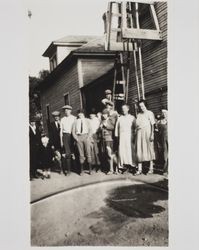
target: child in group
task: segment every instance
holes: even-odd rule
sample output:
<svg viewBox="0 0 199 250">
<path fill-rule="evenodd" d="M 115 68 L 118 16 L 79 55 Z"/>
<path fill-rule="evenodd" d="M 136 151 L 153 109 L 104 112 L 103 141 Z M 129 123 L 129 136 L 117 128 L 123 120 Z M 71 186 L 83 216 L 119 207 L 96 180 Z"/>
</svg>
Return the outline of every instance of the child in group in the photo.
<svg viewBox="0 0 199 250">
<path fill-rule="evenodd" d="M 114 121 L 110 118 L 108 109 L 104 109 L 102 113 L 102 121 L 100 125 L 100 129 L 102 140 L 101 144 L 102 158 L 104 163 L 102 164 L 105 165 L 105 169 L 104 170 L 106 174 L 113 173 L 115 174 L 116 172 L 113 167 L 113 163 L 114 159 L 113 154 L 114 154 L 113 145 L 113 133 L 115 126 L 115 125 Z M 107 165 L 108 162 L 108 167 Z"/>
<path fill-rule="evenodd" d="M 39 152 L 39 158 L 40 164 L 42 171 L 42 179 L 47 178 L 47 179 L 51 178 L 51 171 L 52 163 L 54 159 L 54 153 L 51 146 L 49 142 L 49 138 L 47 136 L 43 136 L 41 139 L 41 144 Z"/>
</svg>

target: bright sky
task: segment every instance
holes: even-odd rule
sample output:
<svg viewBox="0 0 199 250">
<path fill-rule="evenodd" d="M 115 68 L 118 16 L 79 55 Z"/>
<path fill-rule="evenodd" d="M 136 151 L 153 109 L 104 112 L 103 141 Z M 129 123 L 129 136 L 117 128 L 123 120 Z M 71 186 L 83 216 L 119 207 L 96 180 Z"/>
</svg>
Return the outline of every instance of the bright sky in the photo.
<svg viewBox="0 0 199 250">
<path fill-rule="evenodd" d="M 52 41 L 63 37 L 67 35 L 103 35 L 104 27 L 102 17 L 103 13 L 107 10 L 108 0 L 26 0 L 27 16 L 28 21 L 29 49 L 29 75 L 33 76 L 37 76 L 40 70 L 45 69 L 49 69 L 48 59 L 41 56 Z M 32 12 L 31 18 L 28 18 L 28 9 Z"/>
</svg>

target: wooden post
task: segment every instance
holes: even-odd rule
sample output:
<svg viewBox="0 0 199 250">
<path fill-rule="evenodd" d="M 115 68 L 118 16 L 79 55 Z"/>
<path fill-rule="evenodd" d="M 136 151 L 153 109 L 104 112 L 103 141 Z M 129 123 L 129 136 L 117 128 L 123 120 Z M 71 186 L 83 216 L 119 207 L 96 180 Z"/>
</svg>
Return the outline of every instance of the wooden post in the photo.
<svg viewBox="0 0 199 250">
<path fill-rule="evenodd" d="M 126 6 L 126 1 L 122 1 L 121 5 L 122 17 L 122 24 L 121 22 L 122 26 L 122 27 L 120 28 L 125 29 L 127 28 L 127 21 Z"/>
<path fill-rule="evenodd" d="M 124 67 L 123 55 L 121 51 L 120 56 L 120 60 L 122 72 L 122 76 L 123 80 L 125 80 L 125 76 Z"/>
<path fill-rule="evenodd" d="M 140 73 L 141 81 L 142 93 L 142 97 L 145 101 L 145 91 L 144 84 L 143 71 L 142 58 L 141 47 L 139 44 L 138 49 L 139 59 Z"/>
<path fill-rule="evenodd" d="M 139 6 L 137 2 L 135 2 L 135 7 L 136 21 L 136 28 L 139 29 L 140 28 L 139 21 L 139 15 L 138 8 Z"/>
<path fill-rule="evenodd" d="M 159 32 L 160 29 L 159 24 L 156 13 L 155 9 L 153 4 L 150 4 L 150 12 L 155 25 L 157 31 L 158 30 Z"/>
<path fill-rule="evenodd" d="M 130 62 L 129 64 L 130 60 L 130 57 L 129 59 L 130 55 L 130 52 L 128 52 L 128 59 L 127 68 L 128 66 L 127 71 L 126 85 L 125 100 L 127 104 L 128 100 L 128 92 L 129 82 L 130 68 Z"/>
<path fill-rule="evenodd" d="M 138 96 L 138 100 L 140 100 L 140 92 L 139 83 L 138 72 L 137 65 L 136 52 L 137 51 L 133 50 L 134 61 L 135 73 L 137 88 Z"/>
<path fill-rule="evenodd" d="M 117 68 L 116 70 L 117 65 L 115 64 L 117 64 L 116 59 L 117 61 L 117 54 L 116 57 L 115 63 L 114 76 L 113 89 L 112 94 L 112 98 L 114 105 L 113 109 L 114 107 L 115 109 L 115 90 L 116 84 L 117 72 Z"/>
<path fill-rule="evenodd" d="M 108 22 L 107 21 L 108 25 L 107 30 L 108 44 L 107 46 L 109 51 L 110 47 L 110 43 L 111 33 L 111 28 L 112 16 L 111 18 L 112 12 L 112 2 L 109 2 L 108 5 L 108 9 L 109 13 L 107 17 L 109 18 L 107 18 Z"/>
</svg>

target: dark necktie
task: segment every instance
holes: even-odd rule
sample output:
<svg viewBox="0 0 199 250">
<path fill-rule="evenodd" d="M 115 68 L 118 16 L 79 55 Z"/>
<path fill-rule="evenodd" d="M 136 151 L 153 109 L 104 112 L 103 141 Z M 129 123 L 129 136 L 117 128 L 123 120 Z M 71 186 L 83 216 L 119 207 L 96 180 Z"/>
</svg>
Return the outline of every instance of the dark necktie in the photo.
<svg viewBox="0 0 199 250">
<path fill-rule="evenodd" d="M 56 122 L 56 126 L 59 131 L 60 126 L 58 122 Z"/>
<path fill-rule="evenodd" d="M 83 121 L 81 119 L 81 128 L 80 132 L 82 135 L 83 131 Z"/>
</svg>

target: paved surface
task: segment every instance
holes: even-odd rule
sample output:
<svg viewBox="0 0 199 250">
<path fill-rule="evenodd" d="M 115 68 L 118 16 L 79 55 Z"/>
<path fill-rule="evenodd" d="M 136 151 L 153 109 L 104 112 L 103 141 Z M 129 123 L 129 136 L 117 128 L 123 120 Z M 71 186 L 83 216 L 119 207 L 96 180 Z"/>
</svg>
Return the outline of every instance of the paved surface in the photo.
<svg viewBox="0 0 199 250">
<path fill-rule="evenodd" d="M 48 180 L 42 180 L 38 179 L 31 182 L 31 242 L 33 246 L 67 246 L 71 245 L 76 246 L 86 246 L 90 245 L 97 246 L 168 246 L 168 192 L 164 191 L 167 186 L 167 181 L 163 176 L 157 175 L 143 175 L 134 177 L 130 174 L 118 175 L 106 175 L 100 172 L 90 176 L 86 173 L 82 176 L 73 173 L 69 176 L 60 175 L 56 173 L 52 173 L 52 178 Z"/>
<path fill-rule="evenodd" d="M 112 175 L 105 175 L 105 174 L 101 172 L 95 173 L 95 172 L 90 176 L 86 171 L 83 176 L 79 176 L 78 174 L 72 172 L 69 176 L 61 175 L 57 173 L 52 173 L 51 178 L 52 179 L 46 179 L 44 180 L 40 179 L 36 179 L 32 181 L 31 182 L 31 191 L 30 198 L 31 202 L 34 202 L 38 200 L 62 191 L 68 190 L 79 186 L 85 186 L 83 185 L 93 184 L 97 182 L 101 182 L 113 180 L 124 179 L 130 179 L 128 178 L 138 181 L 140 181 L 157 185 L 161 187 L 163 184 L 163 188 L 167 188 L 167 181 L 164 176 L 156 174 L 150 175 L 145 175 L 133 176 L 132 174 L 128 173 L 120 174 L 116 175 L 110 174 Z"/>
</svg>

